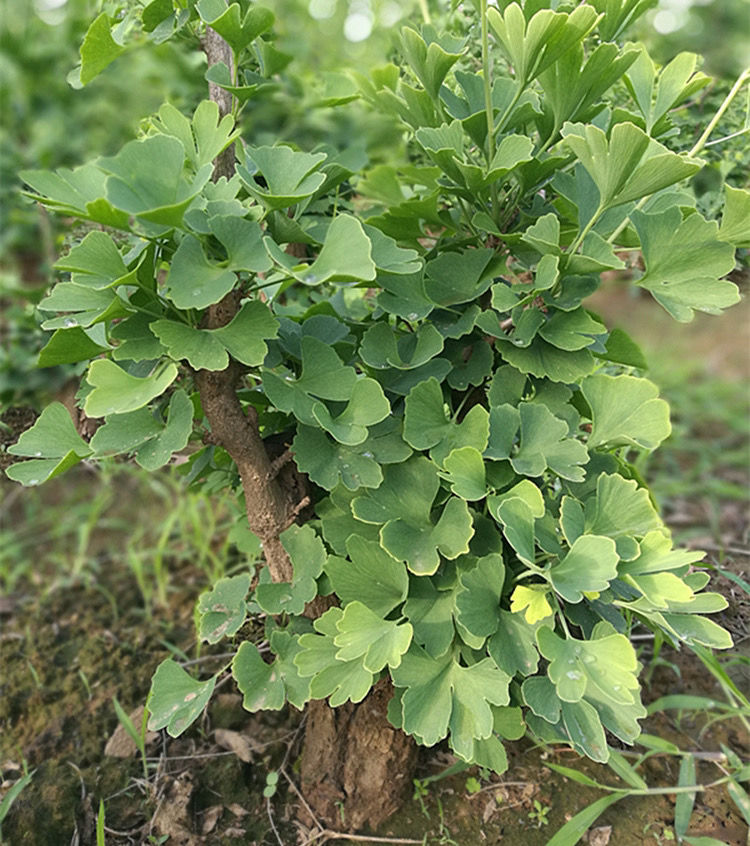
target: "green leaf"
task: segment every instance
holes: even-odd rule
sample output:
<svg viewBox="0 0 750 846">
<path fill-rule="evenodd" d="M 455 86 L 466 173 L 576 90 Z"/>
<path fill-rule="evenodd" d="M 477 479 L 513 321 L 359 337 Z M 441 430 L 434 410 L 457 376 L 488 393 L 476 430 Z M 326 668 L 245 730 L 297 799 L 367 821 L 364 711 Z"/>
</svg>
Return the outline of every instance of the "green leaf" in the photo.
<svg viewBox="0 0 750 846">
<path fill-rule="evenodd" d="M 325 182 L 325 174 L 318 172 L 321 165 L 326 158 L 325 152 L 312 154 L 295 151 L 286 146 L 248 148 L 245 152 L 250 164 L 254 167 L 252 171 L 240 165 L 237 170 L 241 180 L 247 191 L 268 209 L 281 209 L 289 207 L 314 194 Z M 258 173 L 262 174 L 267 187 L 263 188 L 253 177 Z"/>
<path fill-rule="evenodd" d="M 73 247 L 67 255 L 57 261 L 54 266 L 58 270 L 73 272 L 72 282 L 96 289 L 122 284 L 134 284 L 134 271 L 131 275 L 111 237 L 103 232 L 96 230 L 88 233 L 82 241 Z"/>
<path fill-rule="evenodd" d="M 364 667 L 361 659 L 345 661 L 337 657 L 340 648 L 334 642 L 339 632 L 337 625 L 344 613 L 342 609 L 333 607 L 312 623 L 318 634 L 303 634 L 299 639 L 300 650 L 293 658 L 301 677 L 311 677 L 310 690 L 311 696 L 316 699 L 328 697 L 331 707 L 336 707 L 347 701 L 359 702 L 366 696 L 372 686 L 374 675 Z"/>
<path fill-rule="evenodd" d="M 296 708 L 301 710 L 310 698 L 310 680 L 300 676 L 298 669 L 294 662 L 295 657 L 301 649 L 298 636 L 284 630 L 276 629 L 270 635 L 271 650 L 277 655 L 274 666 L 283 680 L 287 701 Z"/>
<path fill-rule="evenodd" d="M 81 65 L 80 72 L 80 83 L 83 87 L 98 75 L 123 52 L 124 48 L 113 39 L 111 32 L 108 14 L 103 12 L 92 22 L 84 37 L 80 50 Z"/>
<path fill-rule="evenodd" d="M 404 613 L 414 628 L 414 640 L 425 648 L 428 654 L 437 657 L 444 654 L 453 641 L 455 632 L 453 623 L 454 601 L 454 590 L 436 590 L 432 579 L 425 577 L 416 577 L 411 583 L 407 600 L 404 606 Z"/>
<path fill-rule="evenodd" d="M 608 749 L 604 729 L 596 709 L 584 699 L 574 703 L 562 701 L 561 708 L 563 725 L 574 747 L 591 759 L 605 764 L 609 757 Z"/>
<path fill-rule="evenodd" d="M 344 605 L 357 600 L 379 615 L 383 617 L 406 599 L 408 587 L 408 578 L 406 569 L 403 564 L 387 553 L 377 542 L 369 541 L 358 535 L 351 535 L 345 542 L 350 561 L 330 556 L 323 567 L 328 576 L 335 592 Z"/>
<path fill-rule="evenodd" d="M 553 614 L 553 610 L 547 599 L 550 592 L 546 585 L 530 584 L 532 585 L 518 585 L 514 590 L 511 596 L 510 611 L 515 614 L 520 614 L 525 608 L 524 617 L 527 624 L 531 626 L 540 621 L 545 619 Z"/>
<path fill-rule="evenodd" d="M 399 369 L 412 369 L 424 364 L 442 351 L 444 340 L 439 331 L 431 324 L 424 324 L 414 333 L 397 334 L 386 322 L 378 322 L 368 329 L 363 338 L 358 352 L 365 363 L 377 369 L 386 369 L 392 367 Z"/>
<path fill-rule="evenodd" d="M 566 143 L 578 157 L 598 188 L 600 196 L 599 209 L 603 210 L 651 195 L 664 188 L 688 178 L 702 168 L 702 162 L 670 151 L 650 138 L 645 132 L 630 122 L 615 124 L 608 138 L 602 130 L 593 125 L 566 123 L 561 132 Z"/>
<path fill-rule="evenodd" d="M 150 375 L 142 378 L 131 375 L 113 362 L 106 359 L 96 359 L 90 366 L 85 379 L 94 388 L 87 396 L 84 406 L 85 413 L 90 417 L 100 417 L 112 414 L 120 414 L 138 409 L 146 405 L 153 399 L 161 395 L 177 377 L 177 368 L 173 363 L 157 366 Z"/>
<path fill-rule="evenodd" d="M 585 473 L 580 466 L 589 461 L 588 451 L 583 444 L 572 438 L 568 438 L 568 426 L 566 422 L 554 416 L 546 406 L 538 402 L 521 402 L 518 407 L 520 414 L 520 443 L 517 453 L 511 459 L 512 466 L 519 475 L 535 477 L 542 475 L 547 468 L 563 478 L 573 481 L 582 481 Z"/>
<path fill-rule="evenodd" d="M 312 407 L 312 413 L 316 421 L 339 442 L 353 447 L 366 441 L 369 427 L 379 423 L 387 417 L 392 409 L 379 383 L 367 377 L 361 377 L 355 382 L 347 406 L 334 418 L 328 409 L 322 402 L 316 402 Z"/>
<path fill-rule="evenodd" d="M 552 138 L 566 120 L 588 120 L 603 107 L 598 102 L 637 58 L 638 52 L 630 47 L 621 53 L 618 44 L 604 43 L 597 46 L 584 61 L 584 51 L 582 45 L 577 45 L 562 56 L 539 77 L 545 93 L 545 106 L 551 110 L 554 116 L 554 122 L 546 136 Z"/>
<path fill-rule="evenodd" d="M 547 676 L 532 676 L 524 680 L 521 686 L 521 693 L 524 701 L 534 714 L 554 725 L 558 723 L 560 717 L 561 703 L 556 693 L 555 687 Z M 535 660 L 538 660 L 538 652 Z"/>
<path fill-rule="evenodd" d="M 445 409 L 442 390 L 437 379 L 429 378 L 413 386 L 406 399 L 404 418 L 404 441 L 417 450 L 432 449 L 432 456 L 435 461 L 442 462 L 452 450 L 466 446 L 471 446 L 482 452 L 486 448 L 489 435 L 489 417 L 487 411 L 480 406 L 474 406 L 459 424 L 451 420 Z"/>
<path fill-rule="evenodd" d="M 195 329 L 187 324 L 168 320 L 157 320 L 150 324 L 149 329 L 159 339 L 170 356 L 176 360 L 185 359 L 196 370 L 224 370 L 229 364 L 228 350 L 234 358 L 247 365 L 260 365 L 268 352 L 265 340 L 276 336 L 279 323 L 269 311 L 267 306 L 259 301 L 246 302 L 227 326 L 212 330 Z"/>
<path fill-rule="evenodd" d="M 598 799 L 578 813 L 565 823 L 547 843 L 547 846 L 574 846 L 605 810 L 616 802 L 623 798 L 624 794 L 616 793 Z"/>
<path fill-rule="evenodd" d="M 721 223 L 718 233 L 719 240 L 728 242 L 736 247 L 750 247 L 750 191 L 734 187 L 726 183 L 725 188 L 725 201 Z"/>
<path fill-rule="evenodd" d="M 265 272 L 271 268 L 272 264 L 263 244 L 263 232 L 258 223 L 235 215 L 216 215 L 209 218 L 208 224 L 212 232 L 225 248 L 227 253 L 227 266 L 229 270 L 238 271 Z"/>
<path fill-rule="evenodd" d="M 164 134 L 179 139 L 183 145 L 186 156 L 196 172 L 211 162 L 239 136 L 239 130 L 234 131 L 234 118 L 230 115 L 221 116 L 218 105 L 210 100 L 202 100 L 195 110 L 192 121 L 185 117 L 172 104 L 166 103 L 159 110 L 158 117 L 152 120 L 157 129 Z"/>
<path fill-rule="evenodd" d="M 184 390 L 177 390 L 171 397 L 166 425 L 157 419 L 148 408 L 142 408 L 128 413 L 108 415 L 105 423 L 98 428 L 91 440 L 91 447 L 95 450 L 97 457 L 134 452 L 139 465 L 150 471 L 158 469 L 169 461 L 173 453 L 183 449 L 187 445 L 192 429 L 193 405 Z"/>
<path fill-rule="evenodd" d="M 518 3 L 512 3 L 505 8 L 503 15 L 497 8 L 489 8 L 487 16 L 488 21 L 498 38 L 501 47 L 512 67 L 516 81 L 522 89 L 566 52 L 582 41 L 595 25 L 598 19 L 595 10 L 588 5 L 577 7 L 571 14 L 557 13 L 549 9 L 540 10 L 527 21 Z"/>
<path fill-rule="evenodd" d="M 287 613 L 300 614 L 304 611 L 305 605 L 317 596 L 317 586 L 315 580 L 321 575 L 327 556 L 323 542 L 310 525 L 300 526 L 294 525 L 280 534 L 280 538 L 293 566 L 293 578 L 291 583 L 285 582 L 274 583 L 267 581 L 259 583 L 255 592 L 256 601 L 266 613 L 273 614 Z"/>
<path fill-rule="evenodd" d="M 233 2 L 227 7 L 224 0 L 200 0 L 196 6 L 196 10 L 204 22 L 217 32 L 230 46 L 236 56 L 256 38 L 271 28 L 275 19 L 273 13 L 267 8 L 254 4 L 247 9 L 245 15 L 241 19 L 241 7 L 239 3 Z"/>
<path fill-rule="evenodd" d="M 268 351 L 265 341 L 277 337 L 279 322 L 271 313 L 267 305 L 257 300 L 244 302 L 239 311 L 228 325 L 211 331 L 233 358 L 240 362 L 249 366 L 259 366 L 263 361 Z"/>
<path fill-rule="evenodd" d="M 173 0 L 151 0 L 143 9 L 141 15 L 144 31 L 149 32 L 153 32 L 160 23 L 172 15 L 174 10 Z"/>
<path fill-rule="evenodd" d="M 453 366 L 447 377 L 447 381 L 450 387 L 458 391 L 467 391 L 470 385 L 479 386 L 490 376 L 494 362 L 494 356 L 492 348 L 483 338 L 468 346 L 462 341 L 448 341 L 446 353 L 452 362 Z"/>
<path fill-rule="evenodd" d="M 577 603 L 581 601 L 584 593 L 603 591 L 609 586 L 609 582 L 617 576 L 617 564 L 619 560 L 614 542 L 611 538 L 592 535 L 582 535 L 572 545 L 566 556 L 548 570 L 548 577 L 555 590 L 568 602 Z"/>
<path fill-rule="evenodd" d="M 36 365 L 41 368 L 93 359 L 102 353 L 107 352 L 110 348 L 97 343 L 87 332 L 77 326 L 70 329 L 57 329 L 45 346 L 40 350 Z"/>
<path fill-rule="evenodd" d="M 540 653 L 549 660 L 548 676 L 555 685 L 559 698 L 564 702 L 579 702 L 590 689 L 624 706 L 635 702 L 639 687 L 637 678 L 638 662 L 634 649 L 626 637 L 620 634 L 611 634 L 589 640 L 565 639 L 558 637 L 550 628 L 542 627 L 536 633 Z"/>
<path fill-rule="evenodd" d="M 127 316 L 131 312 L 124 302 L 111 290 L 98 290 L 71 282 L 63 282 L 56 285 L 50 294 L 39 303 L 38 308 L 42 311 L 69 312 L 68 314 L 45 320 L 42 325 L 43 329 L 75 328 L 76 327 L 87 328 L 97 323 Z"/>
<path fill-rule="evenodd" d="M 401 34 L 401 43 L 404 54 L 407 61 L 417 77 L 431 97 L 436 99 L 442 83 L 451 67 L 457 62 L 462 53 L 457 52 L 448 52 L 436 41 L 427 44 L 424 38 L 411 28 L 405 27 Z"/>
<path fill-rule="evenodd" d="M 519 165 L 533 160 L 533 153 L 534 145 L 530 138 L 524 135 L 511 134 L 503 137 L 497 145 L 495 153 L 489 165 L 485 180 L 494 182 L 502 180 Z"/>
<path fill-rule="evenodd" d="M 379 306 L 389 313 L 410 321 L 414 321 L 424 318 L 435 308 L 435 304 L 427 298 L 424 283 L 424 271 L 422 270 L 403 275 L 384 272 L 378 273 L 378 283 L 382 289 L 376 298 Z"/>
<path fill-rule="evenodd" d="M 112 351 L 112 358 L 117 361 L 130 360 L 137 362 L 159 359 L 166 351 L 159 341 L 150 330 L 150 324 L 155 320 L 151 316 L 140 313 L 136 313 L 113 325 L 110 331 L 110 338 L 122 342 Z"/>
<path fill-rule="evenodd" d="M 442 306 L 450 306 L 475 300 L 491 286 L 495 272 L 494 251 L 490 249 L 474 249 L 463 253 L 445 252 L 426 264 L 424 286 L 428 298 Z"/>
<path fill-rule="evenodd" d="M 215 685 L 216 677 L 212 677 L 204 682 L 199 682 L 195 680 L 170 657 L 164 660 L 158 667 L 153 677 L 147 705 L 150 715 L 148 726 L 150 730 L 157 731 L 166 727 L 168 734 L 172 737 L 177 737 L 198 718 L 209 701 Z"/>
<path fill-rule="evenodd" d="M 300 470 L 308 475 L 314 482 L 327 490 L 332 490 L 341 482 L 350 490 L 356 490 L 361 487 L 376 488 L 381 484 L 383 477 L 381 468 L 368 447 L 369 439 L 355 446 L 347 446 L 332 439 L 322 429 L 299 425 L 292 446 L 296 464 Z"/>
<path fill-rule="evenodd" d="M 6 469 L 6 476 L 27 486 L 38 485 L 64 472 L 72 466 L 92 454 L 93 450 L 79 435 L 67 410 L 61 403 L 54 402 L 44 410 L 32 427 L 23 432 L 16 443 L 7 448 L 8 454 L 40 459 L 14 463 Z"/>
<path fill-rule="evenodd" d="M 352 503 L 352 512 L 357 519 L 383 525 L 380 534 L 382 546 L 395 558 L 404 562 L 411 571 L 419 575 L 433 574 L 439 565 L 440 554 L 451 560 L 469 551 L 468 543 L 474 531 L 470 514 L 465 502 L 454 497 L 449 498 L 435 524 L 432 517 L 432 505 L 440 485 L 437 467 L 426 458 L 416 457 L 402 463 L 388 466 L 384 473 L 384 481 L 378 489 L 357 496 Z M 411 494 L 407 501 L 403 497 L 403 490 L 409 490 Z"/>
<path fill-rule="evenodd" d="M 658 135 L 670 127 L 670 122 L 663 120 L 668 112 L 707 84 L 711 80 L 702 73 L 695 73 L 696 63 L 699 57 L 695 54 L 683 52 L 679 54 L 663 68 L 658 76 L 658 82 L 654 65 L 645 48 L 640 45 L 640 54 L 626 76 L 626 82 L 644 119 L 647 133 L 651 135 Z"/>
<path fill-rule="evenodd" d="M 512 677 L 518 674 L 526 676 L 533 674 L 537 670 L 539 658 L 535 637 L 535 626 L 528 623 L 523 615 L 503 609 L 497 609 L 497 629 L 488 642 L 487 649 L 489 654 L 495 661 L 499 668 Z"/>
<path fill-rule="evenodd" d="M 627 480 L 618 475 L 602 473 L 597 479 L 596 495 L 589 498 L 585 505 L 585 529 L 588 533 L 610 537 L 616 540 L 623 537 L 642 538 L 652 530 L 662 528 L 662 522 L 652 503 L 647 490 L 639 487 L 635 480 Z M 621 556 L 627 560 L 635 556 L 623 556 L 621 551 Z"/>
<path fill-rule="evenodd" d="M 114 209 L 105 198 L 106 174 L 93 164 L 87 164 L 73 170 L 60 169 L 54 173 L 43 171 L 22 171 L 18 175 L 40 195 L 29 195 L 56 212 L 72 215 L 124 230 L 130 230 L 128 215 L 124 212 Z"/>
<path fill-rule="evenodd" d="M 604 325 L 590 316 L 582 307 L 571 311 L 557 311 L 539 328 L 539 336 L 554 346 L 567 351 L 579 350 L 591 346 L 597 336 L 606 335 L 606 329 Z"/>
<path fill-rule="evenodd" d="M 444 461 L 445 477 L 451 484 L 451 490 L 456 496 L 469 501 L 482 500 L 486 494 L 486 485 L 484 461 L 480 452 L 473 447 L 469 446 L 451 451 Z"/>
<path fill-rule="evenodd" d="M 216 338 L 211 331 L 197 329 L 185 323 L 168 320 L 157 320 L 150 324 L 150 329 L 166 349 L 169 356 L 176 361 L 185 359 L 193 369 L 218 371 L 226 368 L 229 363 L 229 358 L 223 346 Z"/>
<path fill-rule="evenodd" d="M 501 554 L 491 554 L 480 559 L 474 569 L 460 574 L 460 588 L 456 595 L 456 620 L 472 634 L 483 638 L 494 634 L 498 627 L 500 599 L 504 582 L 505 570 Z"/>
<path fill-rule="evenodd" d="M 254 643 L 243 640 L 232 661 L 232 674 L 243 697 L 243 707 L 250 712 L 261 710 L 278 710 L 282 708 L 286 699 L 284 683 L 275 662 L 270 664 L 265 662 Z"/>
<path fill-rule="evenodd" d="M 614 327 L 605 341 L 606 353 L 594 352 L 595 356 L 609 361 L 644 370 L 648 370 L 648 364 L 641 348 L 624 330 Z"/>
<path fill-rule="evenodd" d="M 334 638 L 334 643 L 339 649 L 336 656 L 338 660 L 349 661 L 361 658 L 364 668 L 374 674 L 384 669 L 386 665 L 393 669 L 398 667 L 412 640 L 413 630 L 409 623 L 400 624 L 395 621 L 388 621 L 359 601 L 353 601 L 346 605 L 343 615 L 339 618 L 336 624 L 339 633 Z"/>
<path fill-rule="evenodd" d="M 185 181 L 183 174 L 185 151 L 182 143 L 174 137 L 160 134 L 129 142 L 113 157 L 104 157 L 97 160 L 97 166 L 111 175 L 106 182 L 107 198 L 114 207 L 149 222 L 170 228 L 180 226 L 185 211 L 209 179 L 212 171 L 212 164 L 206 164 L 195 176 L 192 183 Z"/>
<path fill-rule="evenodd" d="M 535 558 L 535 544 L 534 521 L 544 516 L 545 508 L 543 497 L 538 487 L 528 479 L 524 479 L 501 495 L 488 497 L 488 509 L 495 520 L 503 525 L 505 537 L 522 560 L 528 563 L 533 563 Z"/>
<path fill-rule="evenodd" d="M 200 639 L 212 644 L 216 643 L 224 637 L 230 637 L 237 633 L 245 621 L 247 614 L 245 599 L 250 587 L 250 576 L 246 573 L 232 577 L 220 579 L 211 590 L 201 594 L 197 603 L 198 625 L 198 632 Z"/>
<path fill-rule="evenodd" d="M 186 235 L 180 243 L 173 257 L 166 283 L 165 295 L 180 309 L 201 309 L 218 302 L 235 286 L 237 279 L 235 274 L 221 265 L 214 264 L 207 259 L 200 241 L 192 235 Z"/>
<path fill-rule="evenodd" d="M 581 349 L 573 351 L 562 350 L 539 337 L 534 337 L 527 347 L 517 346 L 506 334 L 500 325 L 497 312 L 486 310 L 477 319 L 476 324 L 479 329 L 498 339 L 497 347 L 503 359 L 519 371 L 556 382 L 569 383 L 577 382 L 596 368 L 596 360 L 588 349 Z"/>
<path fill-rule="evenodd" d="M 581 391 L 591 409 L 593 425 L 588 441 L 589 449 L 604 445 L 613 446 L 632 445 L 651 450 L 656 448 L 671 432 L 669 417 L 669 406 L 664 400 L 658 399 L 658 388 L 650 381 L 625 375 L 615 376 L 596 374 L 586 378 L 581 385 Z"/>
<path fill-rule="evenodd" d="M 720 278 L 734 269 L 734 246 L 719 239 L 718 224 L 714 221 L 706 221 L 698 212 L 682 220 L 679 208 L 671 207 L 663 212 L 651 214 L 635 211 L 630 215 L 640 240 L 646 271 L 636 284 L 650 291 L 656 300 L 678 321 L 685 322 L 692 320 L 695 310 L 715 314 L 740 300 L 736 285 Z"/>
<path fill-rule="evenodd" d="M 364 230 L 372 245 L 372 259 L 378 271 L 400 276 L 418 273 L 422 267 L 422 261 L 417 250 L 400 248 L 394 239 L 390 238 L 374 226 L 364 225 Z"/>
<path fill-rule="evenodd" d="M 444 738 L 450 729 L 453 744 L 463 751 L 471 739 L 486 739 L 491 735 L 493 728 L 493 714 L 490 705 L 507 705 L 509 700 L 508 687 L 509 677 L 499 669 L 491 659 L 487 658 L 469 667 L 461 667 L 450 652 L 437 659 L 431 657 L 418 646 L 412 645 L 399 666 L 392 671 L 394 686 L 406 688 L 401 700 L 404 732 L 415 736 L 424 745 L 430 746 Z"/>
</svg>

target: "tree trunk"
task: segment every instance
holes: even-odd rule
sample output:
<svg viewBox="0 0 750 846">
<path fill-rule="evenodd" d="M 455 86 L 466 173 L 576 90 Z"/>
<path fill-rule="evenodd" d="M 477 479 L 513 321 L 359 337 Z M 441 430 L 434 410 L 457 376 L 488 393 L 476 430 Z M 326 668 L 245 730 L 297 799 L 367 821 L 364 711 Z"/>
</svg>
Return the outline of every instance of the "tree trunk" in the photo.
<svg viewBox="0 0 750 846">
<path fill-rule="evenodd" d="M 331 828 L 345 828 L 352 831 L 368 826 L 374 829 L 402 805 L 417 760 L 414 740 L 390 725 L 385 714 L 394 690 L 388 680 L 381 680 L 361 703 L 331 709 L 324 700 L 309 703 L 301 767 L 303 795 L 319 821 Z M 243 410 L 236 393 L 242 373 L 234 362 L 222 372 L 198 371 L 195 377 L 204 412 L 211 427 L 210 440 L 226 449 L 237 465 L 245 495 L 249 526 L 262 541 L 266 562 L 274 582 L 292 580 L 292 567 L 279 537 L 310 503 L 305 482 L 290 461 L 290 453 L 272 459 L 261 438 L 253 409 Z M 232 291 L 220 303 L 210 306 L 204 320 L 205 328 L 219 328 L 229 323 L 239 309 L 239 296 Z M 203 43 L 209 67 L 222 60 L 231 67 L 231 50 L 221 37 L 208 27 Z M 231 146 L 214 162 L 214 179 L 231 177 L 236 169 L 234 151 Z M 210 98 L 219 105 L 221 115 L 231 112 L 231 96 L 218 86 L 210 85 Z M 309 604 L 305 614 L 313 619 L 323 613 L 332 603 L 320 596 Z"/>
<path fill-rule="evenodd" d="M 374 830 L 401 806 L 411 785 L 418 750 L 412 738 L 391 726 L 386 717 L 387 705 L 393 693 L 391 683 L 383 678 L 362 702 L 356 705 L 348 703 L 335 709 L 330 708 L 325 701 L 309 702 L 301 768 L 302 793 L 320 822 L 333 829 L 359 830 L 366 826 Z"/>
</svg>

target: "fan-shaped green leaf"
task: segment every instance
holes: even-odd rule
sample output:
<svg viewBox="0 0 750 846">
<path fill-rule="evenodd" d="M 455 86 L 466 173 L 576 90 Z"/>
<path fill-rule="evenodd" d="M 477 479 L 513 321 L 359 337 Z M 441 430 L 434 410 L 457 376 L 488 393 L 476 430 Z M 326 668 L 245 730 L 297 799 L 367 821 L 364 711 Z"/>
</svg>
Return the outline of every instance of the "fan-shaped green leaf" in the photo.
<svg viewBox="0 0 750 846">
<path fill-rule="evenodd" d="M 687 322 L 693 318 L 695 309 L 715 314 L 740 300 L 736 284 L 720 279 L 734 268 L 734 247 L 725 241 L 720 240 L 718 226 L 715 221 L 707 221 L 699 214 L 693 214 L 682 220 L 679 208 L 671 207 L 663 212 L 650 214 L 634 210 L 631 217 L 640 240 L 646 271 L 636 284 L 650 291 L 656 300 L 678 321 Z"/>
<path fill-rule="evenodd" d="M 231 637 L 242 627 L 247 615 L 245 599 L 250 586 L 250 576 L 246 572 L 233 577 L 220 579 L 211 590 L 201 594 L 197 606 L 199 638 L 213 644 L 225 637 Z"/>
<path fill-rule="evenodd" d="M 215 676 L 202 683 L 195 680 L 171 658 L 164 660 L 157 669 L 153 677 L 147 705 L 150 715 L 148 726 L 150 730 L 157 731 L 166 727 L 168 735 L 177 737 L 198 718 L 210 699 L 216 682 Z"/>
<path fill-rule="evenodd" d="M 249 160 L 255 166 L 253 171 L 241 166 L 236 169 L 247 191 L 269 209 L 282 209 L 295 204 L 315 193 L 325 181 L 325 174 L 317 172 L 327 155 L 323 153 L 311 154 L 295 151 L 286 146 L 247 148 L 246 154 Z M 253 177 L 259 172 L 266 181 L 267 188 L 263 188 Z"/>
<path fill-rule="evenodd" d="M 400 624 L 395 621 L 387 621 L 364 604 L 356 600 L 347 604 L 342 615 L 335 624 L 339 632 L 334 638 L 334 643 L 338 647 L 337 660 L 349 661 L 361 658 L 364 668 L 373 674 L 381 671 L 386 665 L 393 669 L 398 667 L 412 640 L 413 630 L 409 623 Z"/>
<path fill-rule="evenodd" d="M 614 542 L 611 538 L 592 535 L 582 535 L 572 545 L 569 551 L 562 560 L 552 566 L 548 573 L 550 581 L 556 591 L 568 602 L 576 603 L 582 601 L 584 593 L 603 591 L 609 586 L 609 582 L 617 576 L 617 564 L 619 560 Z"/>
<path fill-rule="evenodd" d="M 658 388 L 648 380 L 622 375 L 613 377 L 605 374 L 596 374 L 586 378 L 581 385 L 581 390 L 592 411 L 593 426 L 588 441 L 589 448 L 605 445 L 616 446 L 630 444 L 653 450 L 670 434 L 669 408 L 666 402 L 658 398 Z"/>
<path fill-rule="evenodd" d="M 403 564 L 392 557 L 376 542 L 369 541 L 358 535 L 353 535 L 346 541 L 346 547 L 350 557 L 350 561 L 330 556 L 323 567 L 334 589 L 344 605 L 357 600 L 364 604 L 376 614 L 384 617 L 407 597 L 408 581 L 407 571 Z"/>
</svg>

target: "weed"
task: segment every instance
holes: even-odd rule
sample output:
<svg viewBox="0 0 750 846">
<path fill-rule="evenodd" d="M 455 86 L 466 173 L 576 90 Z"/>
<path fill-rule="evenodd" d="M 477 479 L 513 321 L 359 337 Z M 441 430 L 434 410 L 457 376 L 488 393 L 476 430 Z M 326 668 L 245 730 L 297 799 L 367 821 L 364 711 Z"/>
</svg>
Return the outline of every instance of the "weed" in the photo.
<svg viewBox="0 0 750 846">
<path fill-rule="evenodd" d="M 548 815 L 550 810 L 550 806 L 544 805 L 538 800 L 534 798 L 533 803 L 533 808 L 528 813 L 527 817 L 531 823 L 535 824 L 536 828 L 540 828 L 549 824 Z"/>
<path fill-rule="evenodd" d="M 0 802 L 0 842 L 2 842 L 2 823 L 6 818 L 13 804 L 23 790 L 30 782 L 35 771 L 29 771 L 25 758 L 22 762 L 23 771 L 24 775 L 9 789 Z"/>
</svg>

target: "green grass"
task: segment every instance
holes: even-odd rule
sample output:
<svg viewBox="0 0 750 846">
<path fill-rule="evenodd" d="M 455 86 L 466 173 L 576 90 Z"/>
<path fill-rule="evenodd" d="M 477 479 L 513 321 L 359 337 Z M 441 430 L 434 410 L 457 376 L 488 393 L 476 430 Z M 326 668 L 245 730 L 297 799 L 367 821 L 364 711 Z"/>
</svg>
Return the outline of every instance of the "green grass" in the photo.
<svg viewBox="0 0 750 846">
<path fill-rule="evenodd" d="M 243 516 L 230 491 L 208 497 L 187 487 L 173 471 L 149 475 L 128 464 L 113 464 L 98 472 L 82 466 L 41 488 L 24 489 L 2 479 L 0 487 L 0 593 L 7 595 L 20 590 L 44 594 L 55 588 L 73 583 L 99 584 L 123 574 L 133 576 L 145 609 L 166 604 L 175 579 L 184 579 L 187 571 L 198 587 L 207 587 L 236 567 L 246 566 L 246 560 L 254 558 L 252 545 L 242 544 L 246 554 L 239 553 L 229 533 Z"/>
</svg>

